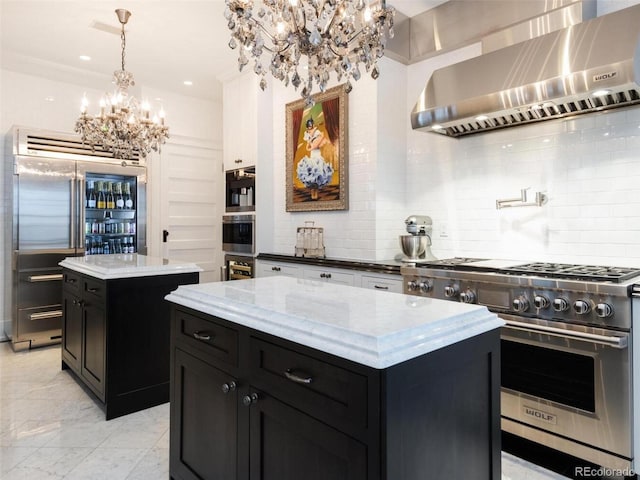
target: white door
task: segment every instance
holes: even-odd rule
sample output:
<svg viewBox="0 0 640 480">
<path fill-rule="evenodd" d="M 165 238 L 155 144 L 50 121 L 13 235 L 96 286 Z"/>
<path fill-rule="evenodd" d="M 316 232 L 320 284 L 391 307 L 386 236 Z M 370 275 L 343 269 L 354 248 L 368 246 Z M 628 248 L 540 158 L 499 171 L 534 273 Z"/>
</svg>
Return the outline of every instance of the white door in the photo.
<svg viewBox="0 0 640 480">
<path fill-rule="evenodd" d="M 222 149 L 187 137 L 172 137 L 170 144 L 163 145 L 160 157 L 160 169 L 152 169 L 152 182 L 160 185 L 160 189 L 154 189 L 155 202 L 149 202 L 151 227 L 149 243 L 152 254 L 171 259 L 197 263 L 204 271 L 200 273 L 200 282 L 220 281 L 220 269 L 223 264 L 223 255 L 221 247 L 221 219 L 224 212 L 224 180 L 222 162 Z M 157 155 L 151 162 L 159 160 Z"/>
</svg>

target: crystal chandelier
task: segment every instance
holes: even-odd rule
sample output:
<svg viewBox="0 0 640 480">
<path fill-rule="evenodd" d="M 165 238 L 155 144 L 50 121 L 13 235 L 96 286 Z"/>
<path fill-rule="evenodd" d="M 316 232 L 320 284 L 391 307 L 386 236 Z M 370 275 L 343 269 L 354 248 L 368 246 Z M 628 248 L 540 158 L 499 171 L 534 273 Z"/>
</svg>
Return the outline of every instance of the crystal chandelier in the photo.
<svg viewBox="0 0 640 480">
<path fill-rule="evenodd" d="M 324 93 L 332 71 L 336 72 L 338 81 L 345 77 L 347 94 L 352 88 L 351 79 L 357 81 L 362 77 L 361 66 L 375 79 L 380 75 L 376 60 L 383 56 L 387 38 L 393 38 L 393 24 L 395 8 L 386 6 L 385 0 L 226 0 L 225 17 L 232 35 L 229 45 L 233 50 L 239 47 L 238 65 L 241 72 L 251 56 L 254 60 L 254 72 L 261 77 L 260 86 L 263 91 L 266 87 L 265 74 L 270 71 L 273 77 L 287 85 L 291 83 L 296 89 L 304 83 L 301 94 L 308 105 L 313 105 L 312 92 L 314 85 Z M 263 63 L 262 55 L 266 49 L 269 59 Z M 299 65 L 302 56 L 306 57 L 306 65 Z"/>
<path fill-rule="evenodd" d="M 100 113 L 93 116 L 87 114 L 88 101 L 85 95 L 82 101 L 81 113 L 76 122 L 75 131 L 81 135 L 82 142 L 91 145 L 92 150 L 99 146 L 113 154 L 114 158 L 123 159 L 132 159 L 137 153 L 144 158 L 152 151 L 159 151 L 161 146 L 168 137 L 168 128 L 164 123 L 165 112 L 162 108 L 157 115 L 151 115 L 149 102 L 140 103 L 135 97 L 128 95 L 128 88 L 135 85 L 133 75 L 125 70 L 125 49 L 126 45 L 125 26 L 131 13 L 123 8 L 114 10 L 122 27 L 121 34 L 122 55 L 121 70 L 114 72 L 113 83 L 117 86 L 113 94 L 107 94 L 100 100 Z"/>
</svg>

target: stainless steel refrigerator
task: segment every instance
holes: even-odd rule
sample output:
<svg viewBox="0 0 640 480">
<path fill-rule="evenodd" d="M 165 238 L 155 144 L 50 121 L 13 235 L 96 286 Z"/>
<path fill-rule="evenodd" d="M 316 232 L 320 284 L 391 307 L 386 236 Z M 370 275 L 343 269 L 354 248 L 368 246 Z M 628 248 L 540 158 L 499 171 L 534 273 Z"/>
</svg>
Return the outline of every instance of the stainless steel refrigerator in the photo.
<svg viewBox="0 0 640 480">
<path fill-rule="evenodd" d="M 6 261 L 10 258 L 11 264 L 7 304 L 11 305 L 11 322 L 5 325 L 5 333 L 11 340 L 14 351 L 58 343 L 61 337 L 62 303 L 62 273 L 58 263 L 66 257 L 92 254 L 131 253 L 146 253 L 146 166 L 137 158 L 125 161 L 110 158 L 108 153 L 83 145 L 78 136 L 14 126 L 5 143 L 7 147 L 5 186 L 8 219 L 13 219 L 5 237 Z M 97 195 L 106 200 L 104 204 L 98 204 Z"/>
</svg>

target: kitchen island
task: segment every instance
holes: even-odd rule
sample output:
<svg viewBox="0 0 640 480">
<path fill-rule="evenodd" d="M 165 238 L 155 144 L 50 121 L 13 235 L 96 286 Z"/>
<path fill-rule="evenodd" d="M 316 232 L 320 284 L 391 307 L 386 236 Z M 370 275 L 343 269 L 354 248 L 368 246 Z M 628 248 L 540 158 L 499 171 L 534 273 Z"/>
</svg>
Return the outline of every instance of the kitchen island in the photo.
<svg viewBox="0 0 640 480">
<path fill-rule="evenodd" d="M 468 478 L 492 480 L 500 477 L 500 319 L 484 307 L 299 279 L 272 277 L 240 281 L 182 286 L 166 297 L 172 304 L 170 473 L 173 479 L 215 478 L 236 479 L 276 478 L 280 480 L 299 479 L 401 480 Z"/>
<path fill-rule="evenodd" d="M 73 371 L 77 379 L 93 393 L 104 407 L 107 420 L 169 401 L 170 315 L 170 308 L 164 297 L 180 285 L 198 283 L 201 268 L 194 264 L 135 254 L 93 255 L 82 257 L 70 257 L 60 262 L 63 272 L 62 368 Z"/>
</svg>

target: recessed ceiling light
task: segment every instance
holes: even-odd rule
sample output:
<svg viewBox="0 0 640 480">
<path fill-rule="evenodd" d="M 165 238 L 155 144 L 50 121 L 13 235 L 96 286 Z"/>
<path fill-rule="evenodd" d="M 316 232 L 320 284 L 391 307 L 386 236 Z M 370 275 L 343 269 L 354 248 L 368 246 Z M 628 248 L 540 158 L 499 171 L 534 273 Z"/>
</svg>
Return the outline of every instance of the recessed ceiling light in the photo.
<svg viewBox="0 0 640 480">
<path fill-rule="evenodd" d="M 56 99 L 52 96 L 47 96 L 46 98 L 45 96 L 45 101 L 50 102 L 54 102 L 55 100 Z"/>
<path fill-rule="evenodd" d="M 91 59 L 91 57 L 87 55 L 80 55 L 79 58 L 80 60 L 85 61 L 90 61 Z"/>
<path fill-rule="evenodd" d="M 193 82 L 189 80 L 186 80 L 182 83 L 187 86 L 192 86 L 193 84 Z"/>
</svg>

